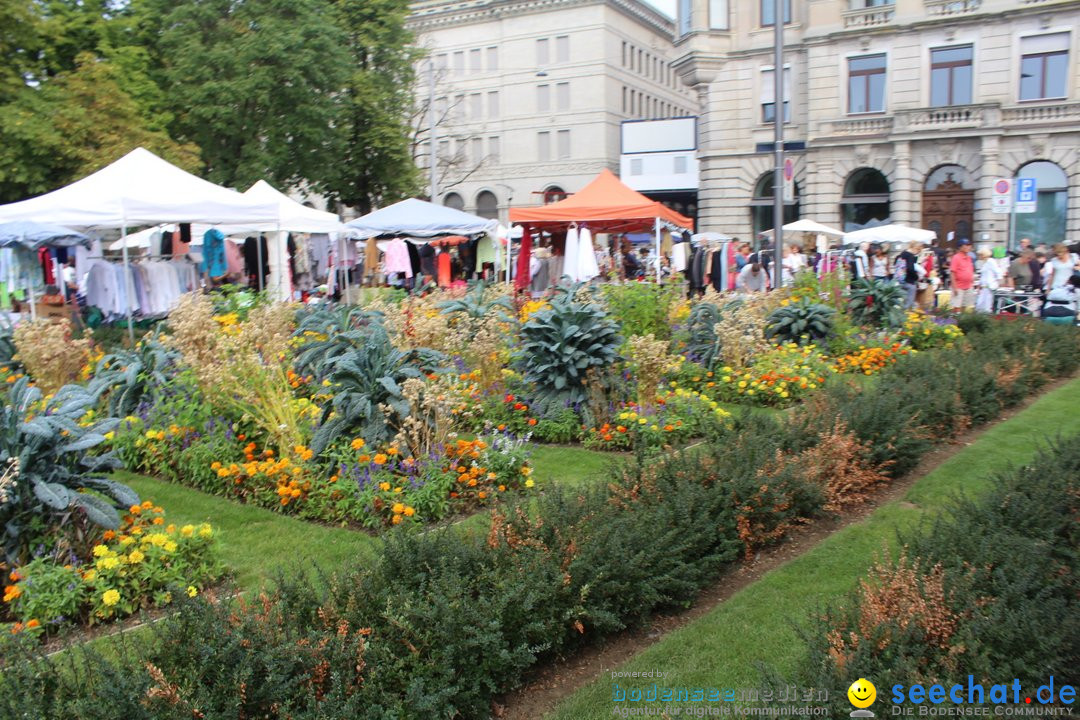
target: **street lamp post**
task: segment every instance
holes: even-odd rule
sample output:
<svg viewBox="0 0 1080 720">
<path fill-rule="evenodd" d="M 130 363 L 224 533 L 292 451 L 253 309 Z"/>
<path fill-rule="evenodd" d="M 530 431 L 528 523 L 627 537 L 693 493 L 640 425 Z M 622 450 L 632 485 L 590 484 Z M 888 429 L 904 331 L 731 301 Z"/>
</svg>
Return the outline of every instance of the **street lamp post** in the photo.
<svg viewBox="0 0 1080 720">
<path fill-rule="evenodd" d="M 780 288 L 782 280 L 782 260 L 784 192 L 784 137 L 783 124 L 784 120 L 783 69 L 783 0 L 774 0 L 774 128 L 775 142 L 774 149 L 775 157 L 774 180 L 774 279 L 773 288 Z"/>
<path fill-rule="evenodd" d="M 428 100 L 429 138 L 429 201 L 436 204 L 437 182 L 437 158 L 436 133 L 435 86 L 435 75 L 434 60 L 429 58 L 428 67 L 428 76 L 429 96 Z"/>
</svg>

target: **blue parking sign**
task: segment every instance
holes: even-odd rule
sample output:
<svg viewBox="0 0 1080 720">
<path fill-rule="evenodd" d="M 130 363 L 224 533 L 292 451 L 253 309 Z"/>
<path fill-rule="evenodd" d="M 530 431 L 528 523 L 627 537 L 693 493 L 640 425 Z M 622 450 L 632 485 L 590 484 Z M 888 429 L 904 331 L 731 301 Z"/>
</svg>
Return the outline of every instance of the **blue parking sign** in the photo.
<svg viewBox="0 0 1080 720">
<path fill-rule="evenodd" d="M 1015 181 L 1016 203 L 1035 203 L 1037 189 L 1036 178 L 1024 177 L 1018 177 Z"/>
</svg>

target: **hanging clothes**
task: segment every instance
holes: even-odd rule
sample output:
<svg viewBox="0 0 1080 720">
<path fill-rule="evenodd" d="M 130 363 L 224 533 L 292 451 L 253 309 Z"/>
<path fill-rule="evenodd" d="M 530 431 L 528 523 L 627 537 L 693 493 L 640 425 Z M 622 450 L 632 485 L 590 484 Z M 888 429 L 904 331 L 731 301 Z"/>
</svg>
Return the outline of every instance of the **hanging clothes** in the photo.
<svg viewBox="0 0 1080 720">
<path fill-rule="evenodd" d="M 516 265 L 514 281 L 514 286 L 517 291 L 525 290 L 529 285 L 531 281 L 529 269 L 532 250 L 532 237 L 530 229 L 524 228 L 521 244 Z"/>
<path fill-rule="evenodd" d="M 564 249 L 564 259 L 562 271 L 562 275 L 569 278 L 570 282 L 579 282 L 580 242 L 580 232 L 576 225 L 573 225 L 567 230 Z"/>
<path fill-rule="evenodd" d="M 579 233 L 577 270 L 579 281 L 588 282 L 600 274 L 592 239 L 592 234 L 588 228 L 582 228 Z"/>
<path fill-rule="evenodd" d="M 417 246 L 411 242 L 407 242 L 405 243 L 409 258 L 411 273 L 408 277 L 413 277 L 421 275 L 421 260 Z"/>
<path fill-rule="evenodd" d="M 226 275 L 228 270 L 225 246 L 226 241 L 223 233 L 214 227 L 203 233 L 203 259 L 199 266 L 200 272 L 205 272 L 212 278 L 220 278 Z"/>
<path fill-rule="evenodd" d="M 496 250 L 493 238 L 489 235 L 484 235 L 476 242 L 476 267 L 482 267 L 486 264 L 494 264 L 496 257 Z"/>
<path fill-rule="evenodd" d="M 384 260 L 384 270 L 387 274 L 398 273 L 404 273 L 407 278 L 413 277 L 412 265 L 405 239 L 399 238 L 395 238 L 388 243 L 385 251 Z"/>
<path fill-rule="evenodd" d="M 449 250 L 446 248 L 442 248 L 436 260 L 437 270 L 437 280 L 439 287 L 445 288 L 450 286 L 451 282 L 451 259 Z"/>
<path fill-rule="evenodd" d="M 689 243 L 680 242 L 673 245 L 670 256 L 671 262 L 671 268 L 673 272 L 683 272 L 686 270 L 687 260 L 686 250 Z"/>
<path fill-rule="evenodd" d="M 418 252 L 420 259 L 420 269 L 422 274 L 430 279 L 436 277 L 436 255 L 435 248 L 428 242 L 426 242 L 418 248 Z"/>
</svg>

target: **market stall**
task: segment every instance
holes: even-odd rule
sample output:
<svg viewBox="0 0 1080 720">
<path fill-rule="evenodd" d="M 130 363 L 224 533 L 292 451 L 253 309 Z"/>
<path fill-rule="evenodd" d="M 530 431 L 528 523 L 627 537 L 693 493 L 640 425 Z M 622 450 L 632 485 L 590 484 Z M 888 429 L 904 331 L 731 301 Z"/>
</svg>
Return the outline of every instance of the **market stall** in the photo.
<svg viewBox="0 0 1080 720">
<path fill-rule="evenodd" d="M 579 260 L 575 263 L 567 252 L 570 275 L 575 280 L 584 278 L 580 271 L 582 260 L 587 261 L 586 255 L 579 250 L 585 246 L 581 239 L 582 230 L 592 233 L 617 233 L 650 232 L 654 234 L 656 257 L 660 256 L 661 232 L 665 227 L 672 230 L 693 230 L 692 220 L 628 187 L 609 170 L 605 169 L 580 191 L 558 202 L 538 207 L 510 208 L 509 221 L 520 224 L 530 231 L 566 231 L 568 246 L 574 238 L 570 233 L 577 231 L 576 246 L 579 251 Z M 528 231 L 522 244 L 522 255 L 526 254 L 531 245 Z M 657 261 L 656 276 L 659 281 L 661 270 Z"/>
</svg>

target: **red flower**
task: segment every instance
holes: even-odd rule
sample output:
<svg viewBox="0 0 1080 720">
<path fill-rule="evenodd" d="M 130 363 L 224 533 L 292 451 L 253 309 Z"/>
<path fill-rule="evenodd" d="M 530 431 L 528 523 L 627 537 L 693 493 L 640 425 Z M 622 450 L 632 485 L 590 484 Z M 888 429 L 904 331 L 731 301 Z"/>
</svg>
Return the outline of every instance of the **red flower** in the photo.
<svg viewBox="0 0 1080 720">
<path fill-rule="evenodd" d="M 512 394 L 507 394 L 505 397 L 505 402 L 510 403 L 514 402 L 515 398 Z"/>
</svg>

